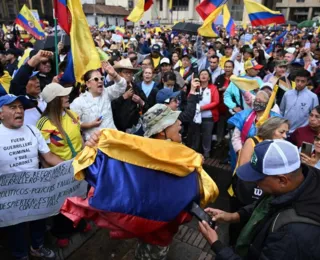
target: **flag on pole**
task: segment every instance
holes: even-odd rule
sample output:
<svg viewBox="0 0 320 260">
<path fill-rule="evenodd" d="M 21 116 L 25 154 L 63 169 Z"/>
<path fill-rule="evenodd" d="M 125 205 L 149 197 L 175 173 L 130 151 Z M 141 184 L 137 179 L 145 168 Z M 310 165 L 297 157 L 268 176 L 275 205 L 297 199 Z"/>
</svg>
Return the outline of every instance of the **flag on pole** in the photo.
<svg viewBox="0 0 320 260">
<path fill-rule="evenodd" d="M 269 9 L 263 5 L 251 0 L 244 0 L 245 7 L 252 25 L 253 26 L 264 26 L 272 24 L 272 23 L 277 24 L 283 24 L 285 23 L 285 19 L 283 14 L 282 13 L 277 11 L 273 11 Z"/>
<path fill-rule="evenodd" d="M 86 17 L 83 11 L 82 6 L 80 0 L 68 0 L 68 8 L 72 17 L 72 21 L 70 33 L 71 51 L 68 57 L 68 62 L 64 77 L 74 77 L 77 82 L 82 82 L 82 76 L 88 71 L 97 69 L 101 67 L 100 57 L 95 47 Z"/>
<path fill-rule="evenodd" d="M 37 20 L 33 15 L 26 5 L 23 5 L 23 6 L 15 21 L 15 23 L 19 25 L 24 28 L 27 32 L 34 36 L 36 39 L 40 40 L 45 38 L 45 34 L 40 24 Z"/>
<path fill-rule="evenodd" d="M 5 24 L 2 25 L 2 29 L 5 35 L 6 34 L 8 33 L 8 30 L 6 26 L 5 25 Z"/>
<path fill-rule="evenodd" d="M 169 0 L 169 11 L 172 12 L 173 12 L 173 0 Z"/>
<path fill-rule="evenodd" d="M 196 6 L 196 10 L 203 20 L 206 20 L 209 15 L 220 6 L 224 5 L 227 1 L 228 0 L 203 0 L 201 3 Z"/>
<path fill-rule="evenodd" d="M 227 33 L 231 36 L 234 36 L 235 34 L 235 29 L 236 27 L 234 21 L 231 17 L 231 15 L 229 11 L 228 6 L 225 4 L 223 7 L 223 24 L 226 29 Z"/>
<path fill-rule="evenodd" d="M 213 11 L 205 20 L 202 26 L 198 29 L 198 33 L 202 36 L 207 37 L 218 37 L 218 35 L 219 33 L 214 24 L 214 22 L 223 9 L 223 5 Z"/>
<path fill-rule="evenodd" d="M 71 17 L 69 9 L 68 10 L 67 0 L 54 0 L 54 2 L 55 16 L 58 21 L 58 23 L 63 30 L 69 35 L 70 34 L 71 24 Z"/>
<path fill-rule="evenodd" d="M 127 18 L 125 19 L 134 22 L 138 22 L 142 17 L 144 13 L 145 12 L 150 8 L 153 3 L 153 0 L 138 0 L 137 4 L 136 5 Z"/>
</svg>

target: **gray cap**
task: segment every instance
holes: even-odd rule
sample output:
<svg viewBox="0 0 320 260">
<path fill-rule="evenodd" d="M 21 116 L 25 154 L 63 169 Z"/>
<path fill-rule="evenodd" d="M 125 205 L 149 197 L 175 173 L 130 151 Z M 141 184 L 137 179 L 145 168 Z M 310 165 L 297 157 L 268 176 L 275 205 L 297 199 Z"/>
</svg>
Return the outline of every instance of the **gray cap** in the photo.
<svg viewBox="0 0 320 260">
<path fill-rule="evenodd" d="M 149 137 L 159 133 L 166 129 L 168 127 L 174 124 L 177 120 L 181 112 L 179 111 L 174 111 L 170 109 L 171 108 L 163 104 L 157 104 L 152 107 L 144 114 L 143 119 L 144 136 Z"/>
</svg>

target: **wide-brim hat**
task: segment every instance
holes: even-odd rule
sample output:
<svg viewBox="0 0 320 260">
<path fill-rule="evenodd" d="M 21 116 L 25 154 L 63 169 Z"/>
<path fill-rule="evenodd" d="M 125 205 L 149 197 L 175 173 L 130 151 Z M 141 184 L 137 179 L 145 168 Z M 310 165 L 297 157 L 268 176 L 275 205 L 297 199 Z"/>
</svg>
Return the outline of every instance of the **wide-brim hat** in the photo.
<svg viewBox="0 0 320 260">
<path fill-rule="evenodd" d="M 143 122 L 144 136 L 146 137 L 150 137 L 161 132 L 167 128 L 168 127 L 172 125 L 177 121 L 181 111 L 174 111 L 170 109 L 171 108 L 163 104 L 157 104 L 152 107 L 144 114 L 143 118 Z"/>
<path fill-rule="evenodd" d="M 134 72 L 139 70 L 138 68 L 134 68 L 129 58 L 125 58 L 127 59 L 123 59 L 119 61 L 115 66 L 114 64 L 114 69 L 119 70 L 125 69 L 134 71 Z"/>
</svg>

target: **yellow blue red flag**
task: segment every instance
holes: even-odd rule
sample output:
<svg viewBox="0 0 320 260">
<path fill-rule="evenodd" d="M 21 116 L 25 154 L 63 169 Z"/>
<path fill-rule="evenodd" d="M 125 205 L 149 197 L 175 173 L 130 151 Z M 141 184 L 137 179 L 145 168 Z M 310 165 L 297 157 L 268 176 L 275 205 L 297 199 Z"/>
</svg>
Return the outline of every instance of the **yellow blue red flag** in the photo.
<svg viewBox="0 0 320 260">
<path fill-rule="evenodd" d="M 231 15 L 229 11 L 228 6 L 225 4 L 223 7 L 223 24 L 227 32 L 230 36 L 234 36 L 235 34 L 235 29 L 236 27 L 234 21 L 231 17 Z"/>
<path fill-rule="evenodd" d="M 142 17 L 144 13 L 145 12 L 150 8 L 153 3 L 153 0 L 138 0 L 137 4 L 136 5 L 129 15 L 130 16 L 126 17 L 126 20 L 128 20 L 132 22 L 138 22 Z"/>
<path fill-rule="evenodd" d="M 198 29 L 198 33 L 202 36 L 207 37 L 218 37 L 219 32 L 218 31 L 214 24 L 214 22 L 223 9 L 223 5 L 216 9 L 207 17 L 202 26 Z"/>
<path fill-rule="evenodd" d="M 33 16 L 32 12 L 30 11 L 26 5 L 23 5 L 23 6 L 15 21 L 15 23 L 19 25 L 24 28 L 27 32 L 34 36 L 36 39 L 40 40 L 45 38 L 45 34 L 40 24 L 37 19 Z"/>
<path fill-rule="evenodd" d="M 263 26 L 273 24 L 283 24 L 285 23 L 285 19 L 283 14 L 282 13 L 277 11 L 273 11 L 269 9 L 265 6 L 254 1 L 250 0 L 244 0 L 245 7 L 252 25 L 253 26 Z"/>
<path fill-rule="evenodd" d="M 93 40 L 85 14 L 84 14 L 80 0 L 69 0 L 67 4 L 72 17 L 72 21 L 70 34 L 71 48 L 72 57 L 74 73 L 75 78 L 77 82 L 82 82 L 81 78 L 87 71 L 97 69 L 101 67 L 100 57 L 95 47 Z"/>
</svg>

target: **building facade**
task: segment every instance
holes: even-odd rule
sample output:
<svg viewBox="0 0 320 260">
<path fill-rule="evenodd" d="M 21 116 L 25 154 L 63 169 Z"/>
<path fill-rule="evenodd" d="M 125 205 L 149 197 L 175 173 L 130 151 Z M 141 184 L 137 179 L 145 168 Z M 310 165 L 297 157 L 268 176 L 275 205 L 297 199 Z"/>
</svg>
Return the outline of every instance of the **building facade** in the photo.
<svg viewBox="0 0 320 260">
<path fill-rule="evenodd" d="M 129 15 L 129 0 L 116 0 L 112 1 L 108 0 L 82 0 L 83 8 L 84 12 L 86 15 L 89 25 L 97 25 L 101 22 L 105 23 L 107 26 L 114 25 L 121 26 L 125 24 L 124 18 Z"/>
<path fill-rule="evenodd" d="M 23 5 L 25 4 L 27 5 L 29 9 L 36 9 L 38 12 L 41 19 L 46 20 L 52 22 L 53 18 L 53 5 L 51 0 L 0 0 L 0 21 L 6 23 L 13 22 Z"/>
<path fill-rule="evenodd" d="M 287 20 L 292 20 L 298 22 L 304 21 L 305 20 L 309 20 L 316 16 L 320 16 L 320 1 L 318 0 L 277 0 L 276 7 L 276 9 L 281 11 L 285 16 Z"/>
</svg>

